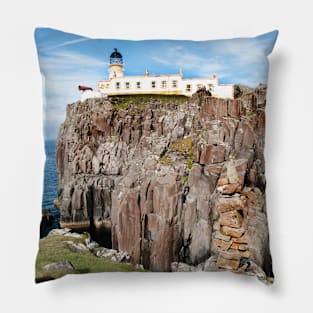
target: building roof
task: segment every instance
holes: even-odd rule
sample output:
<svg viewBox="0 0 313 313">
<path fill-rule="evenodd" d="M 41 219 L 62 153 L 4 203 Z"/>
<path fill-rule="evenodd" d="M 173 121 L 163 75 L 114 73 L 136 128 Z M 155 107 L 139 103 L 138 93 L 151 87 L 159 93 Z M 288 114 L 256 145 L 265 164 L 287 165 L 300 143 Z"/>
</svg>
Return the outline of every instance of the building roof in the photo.
<svg viewBox="0 0 313 313">
<path fill-rule="evenodd" d="M 210 77 L 188 78 L 183 78 L 179 75 L 181 74 L 161 74 L 159 75 L 135 75 L 116 77 L 106 80 L 99 80 L 102 81 L 121 80 L 133 79 L 137 78 L 138 79 L 146 79 L 167 78 L 171 78 L 169 77 L 176 78 L 180 78 L 184 81 L 188 81 L 195 80 L 193 81 L 202 80 L 211 80 L 213 81 L 217 79 Z"/>
<path fill-rule="evenodd" d="M 110 58 L 122 58 L 122 54 L 119 52 L 118 52 L 117 48 L 114 48 L 114 52 L 111 53 Z"/>
<path fill-rule="evenodd" d="M 111 53 L 110 58 L 110 64 L 123 64 L 123 58 L 121 53 L 119 52 L 118 52 L 117 48 L 114 48 L 114 52 Z"/>
</svg>

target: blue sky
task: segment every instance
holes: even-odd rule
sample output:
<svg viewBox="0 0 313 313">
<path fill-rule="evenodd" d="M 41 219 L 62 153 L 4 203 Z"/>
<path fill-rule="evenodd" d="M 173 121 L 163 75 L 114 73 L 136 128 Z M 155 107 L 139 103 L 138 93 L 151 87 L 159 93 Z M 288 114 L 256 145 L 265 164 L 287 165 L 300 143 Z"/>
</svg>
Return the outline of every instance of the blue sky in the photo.
<svg viewBox="0 0 313 313">
<path fill-rule="evenodd" d="M 125 75 L 143 75 L 147 66 L 151 74 L 165 74 L 178 73 L 180 66 L 183 70 L 184 77 L 210 77 L 215 72 L 218 76 L 221 83 L 227 83 L 242 84 L 254 87 L 260 83 L 267 83 L 268 65 L 267 56 L 272 50 L 277 37 L 277 31 L 272 32 L 252 38 L 240 38 L 224 40 L 198 41 L 166 40 L 153 40 L 137 41 L 106 39 L 92 39 L 47 28 L 38 28 L 35 33 L 40 69 L 43 76 L 44 110 L 44 131 L 46 140 L 56 138 L 60 124 L 64 121 L 67 104 L 79 100 L 80 94 L 77 88 L 79 84 L 90 86 L 96 89 L 98 80 L 107 78 L 109 57 L 115 47 L 123 54 Z"/>
</svg>

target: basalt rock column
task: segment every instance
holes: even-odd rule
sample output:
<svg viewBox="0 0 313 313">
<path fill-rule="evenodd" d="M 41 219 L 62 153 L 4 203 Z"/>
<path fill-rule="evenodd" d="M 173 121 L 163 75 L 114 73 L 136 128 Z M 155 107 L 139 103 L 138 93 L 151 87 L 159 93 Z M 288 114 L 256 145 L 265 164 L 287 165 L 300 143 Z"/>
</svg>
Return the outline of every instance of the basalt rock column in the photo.
<svg viewBox="0 0 313 313">
<path fill-rule="evenodd" d="M 69 105 L 66 118 L 60 129 L 57 147 L 57 164 L 59 176 L 59 196 L 62 226 L 72 227 L 111 227 L 113 248 L 129 253 L 132 263 L 142 263 L 145 268 L 155 271 L 170 271 L 172 262 L 186 263 L 194 267 L 209 261 L 217 268 L 251 272 L 263 278 L 272 274 L 267 242 L 268 232 L 264 192 L 265 188 L 263 147 L 264 149 L 265 100 L 266 88 L 262 87 L 235 100 L 213 98 L 206 94 L 197 94 L 190 99 L 175 96 L 169 97 L 118 97 L 114 99 L 91 99 Z"/>
</svg>

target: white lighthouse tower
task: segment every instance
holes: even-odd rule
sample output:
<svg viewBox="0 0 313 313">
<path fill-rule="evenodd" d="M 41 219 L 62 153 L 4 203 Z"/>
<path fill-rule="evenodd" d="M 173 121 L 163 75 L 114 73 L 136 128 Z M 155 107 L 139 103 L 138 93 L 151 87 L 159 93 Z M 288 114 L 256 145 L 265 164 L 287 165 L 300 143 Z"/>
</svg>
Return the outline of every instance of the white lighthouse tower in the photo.
<svg viewBox="0 0 313 313">
<path fill-rule="evenodd" d="M 120 52 L 115 48 L 114 47 L 114 51 L 110 56 L 109 75 L 109 79 L 115 78 L 119 78 L 124 76 L 124 69 L 123 62 L 123 58 Z"/>
</svg>

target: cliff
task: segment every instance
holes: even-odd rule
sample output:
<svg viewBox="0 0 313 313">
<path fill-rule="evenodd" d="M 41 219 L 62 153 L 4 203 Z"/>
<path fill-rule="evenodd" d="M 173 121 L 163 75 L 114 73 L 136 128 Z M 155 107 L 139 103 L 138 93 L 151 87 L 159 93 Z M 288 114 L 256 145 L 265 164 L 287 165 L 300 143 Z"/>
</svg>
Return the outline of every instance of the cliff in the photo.
<svg viewBox="0 0 313 313">
<path fill-rule="evenodd" d="M 128 253 L 133 263 L 143 264 L 144 268 L 154 271 L 199 270 L 230 270 L 254 274 L 265 280 L 273 277 L 268 242 L 268 231 L 264 191 L 265 187 L 263 147 L 264 147 L 266 87 L 261 87 L 234 100 L 212 98 L 204 92 L 199 92 L 190 99 L 176 96 L 127 96 L 109 99 L 90 99 L 68 105 L 65 123 L 61 124 L 57 145 L 57 164 L 59 183 L 58 197 L 60 204 L 62 227 L 106 227 L 111 229 L 113 248 Z"/>
</svg>

